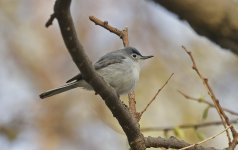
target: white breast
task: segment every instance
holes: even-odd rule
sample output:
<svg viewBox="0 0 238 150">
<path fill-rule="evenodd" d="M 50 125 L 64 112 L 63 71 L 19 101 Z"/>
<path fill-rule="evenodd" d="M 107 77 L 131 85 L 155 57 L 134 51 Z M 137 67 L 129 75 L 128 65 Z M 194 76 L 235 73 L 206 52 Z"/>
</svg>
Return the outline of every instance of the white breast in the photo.
<svg viewBox="0 0 238 150">
<path fill-rule="evenodd" d="M 134 61 L 131 69 L 132 69 L 132 75 L 134 78 L 136 83 L 139 79 L 140 67 L 139 63 L 136 63 Z"/>
<path fill-rule="evenodd" d="M 140 66 L 139 63 L 137 63 L 128 58 L 126 59 L 124 59 L 122 63 L 118 63 L 110 65 L 102 69 L 98 70 L 98 72 L 103 78 L 104 76 L 104 80 L 108 83 L 113 87 L 114 87 L 118 94 L 120 95 L 129 93 L 135 87 L 136 83 L 139 79 Z"/>
</svg>

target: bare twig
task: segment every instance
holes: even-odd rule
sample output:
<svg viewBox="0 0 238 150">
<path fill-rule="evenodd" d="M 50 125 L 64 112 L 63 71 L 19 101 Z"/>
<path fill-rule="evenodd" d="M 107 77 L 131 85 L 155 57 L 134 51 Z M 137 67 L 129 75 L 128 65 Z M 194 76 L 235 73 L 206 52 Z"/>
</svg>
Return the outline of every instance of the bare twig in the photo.
<svg viewBox="0 0 238 150">
<path fill-rule="evenodd" d="M 140 113 L 138 113 L 136 109 L 136 105 L 135 92 L 133 91 L 128 94 L 129 104 L 129 108 L 132 115 L 134 116 L 137 121 L 138 123 L 140 118 Z"/>
<path fill-rule="evenodd" d="M 183 148 L 178 149 L 181 150 L 185 150 L 189 148 L 194 147 L 201 144 L 211 140 L 215 138 L 223 133 L 228 130 L 231 126 L 228 126 L 226 129 L 219 133 L 206 139 L 195 144 L 190 145 Z"/>
<path fill-rule="evenodd" d="M 185 147 L 191 145 L 189 144 L 184 141 L 179 140 L 175 137 L 171 136 L 169 139 L 165 139 L 160 137 L 152 137 L 148 136 L 150 137 L 145 137 L 146 145 L 147 148 L 151 148 L 152 147 L 156 148 L 161 147 L 168 149 L 170 149 L 168 148 L 177 149 Z M 209 147 L 207 147 L 205 148 L 199 145 L 196 146 L 189 149 L 190 150 L 215 150 L 215 148 Z"/>
<path fill-rule="evenodd" d="M 110 25 L 109 25 L 108 21 L 102 21 L 94 16 L 90 16 L 89 19 L 97 25 L 98 25 L 117 35 L 122 39 L 124 47 L 125 47 L 129 46 L 128 33 L 128 29 L 127 27 L 123 30 L 122 31 Z"/>
<path fill-rule="evenodd" d="M 51 25 L 52 25 L 53 21 L 56 17 L 55 13 L 53 13 L 50 17 L 48 21 L 46 22 L 45 26 L 48 27 Z"/>
<path fill-rule="evenodd" d="M 122 37 L 124 47 L 128 47 L 129 45 L 129 40 L 128 31 L 128 27 L 124 27 L 126 28 L 122 30 L 122 34 L 123 32 L 121 39 Z"/>
<path fill-rule="evenodd" d="M 238 140 L 238 134 L 234 127 L 233 126 L 230 122 L 229 118 L 227 116 L 224 112 L 222 108 L 219 103 L 219 101 L 216 97 L 213 91 L 208 82 L 208 79 L 202 76 L 202 75 L 198 69 L 197 67 L 194 59 L 191 52 L 187 50 L 183 45 L 182 47 L 189 56 L 191 60 L 193 65 L 192 64 L 192 69 L 197 73 L 199 77 L 203 82 L 203 84 L 207 90 L 209 95 L 211 98 L 218 113 L 223 123 L 224 128 L 227 128 L 225 127 L 230 126 L 230 128 L 233 138 L 232 142 L 231 139 L 228 129 L 227 131 L 226 129 L 227 139 L 228 137 L 229 146 L 232 150 L 233 149 L 236 147 Z"/>
<path fill-rule="evenodd" d="M 143 114 L 148 108 L 156 98 L 158 95 L 167 84 L 174 74 L 175 73 L 172 73 L 165 83 L 163 85 L 156 93 L 154 96 L 147 105 L 139 114 L 139 120 L 141 118 Z"/>
<path fill-rule="evenodd" d="M 228 150 L 235 150 L 236 147 L 238 143 L 238 136 L 236 135 L 234 136 L 232 141 L 227 149 Z"/>
<path fill-rule="evenodd" d="M 220 121 L 211 121 L 213 122 L 209 122 L 194 124 L 184 124 L 176 126 L 181 129 L 188 129 L 192 128 L 196 129 L 201 128 L 212 126 L 220 125 L 224 124 Z M 173 131 L 175 127 L 175 126 L 172 126 L 168 127 L 150 127 L 142 128 L 141 131 L 144 132 L 157 131 L 164 132 Z M 238 122 L 238 118 L 236 119 L 230 120 L 231 123 L 237 124 Z"/>
<path fill-rule="evenodd" d="M 197 67 L 194 59 L 191 52 L 187 50 L 183 45 L 182 47 L 189 56 L 191 60 L 193 65 L 192 64 L 192 69 L 196 71 L 195 72 L 198 74 L 199 78 L 203 81 L 203 83 L 207 90 L 209 95 L 213 101 L 215 107 L 223 123 L 224 128 L 226 128 L 227 124 L 228 124 L 225 120 L 223 116 L 225 116 L 222 113 L 223 111 L 220 106 L 219 103 L 218 99 L 217 99 L 212 90 L 209 84 L 208 83 L 208 79 L 203 77 L 201 73 L 200 72 Z M 231 139 L 228 131 L 226 130 L 227 135 L 228 139 L 228 142 L 231 143 Z"/>
<path fill-rule="evenodd" d="M 201 103 L 207 104 L 207 105 L 211 107 L 215 107 L 213 103 L 211 103 L 204 99 L 200 98 L 195 98 L 186 94 L 183 92 L 179 90 L 177 91 L 186 98 L 186 99 L 194 101 Z M 226 108 L 222 107 L 222 109 L 226 112 L 232 114 L 230 115 L 234 115 L 238 116 L 238 113 Z"/>
</svg>

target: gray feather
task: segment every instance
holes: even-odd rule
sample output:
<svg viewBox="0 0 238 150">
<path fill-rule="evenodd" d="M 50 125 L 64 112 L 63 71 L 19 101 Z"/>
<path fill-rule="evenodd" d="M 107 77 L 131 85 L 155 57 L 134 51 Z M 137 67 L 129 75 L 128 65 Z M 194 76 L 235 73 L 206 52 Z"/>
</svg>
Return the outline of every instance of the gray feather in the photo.
<svg viewBox="0 0 238 150">
<path fill-rule="evenodd" d="M 120 63 L 124 60 L 122 59 L 126 59 L 127 58 L 121 55 L 111 55 L 113 54 L 112 52 L 109 58 L 107 55 L 106 55 L 100 59 L 100 60 L 96 62 L 94 66 L 96 70 L 98 70 L 113 64 Z"/>
<path fill-rule="evenodd" d="M 109 57 L 106 56 L 108 55 L 106 55 L 99 60 L 94 64 L 95 70 L 98 70 L 113 64 L 120 63 L 124 60 L 122 59 L 126 59 L 126 57 L 119 55 L 115 55 L 115 54 Z M 83 79 L 83 77 L 79 72 L 79 74 L 68 80 L 66 83 L 69 83 L 73 81 L 78 81 Z"/>
<path fill-rule="evenodd" d="M 47 97 L 49 97 L 63 92 L 73 89 L 79 87 L 77 86 L 78 82 L 72 82 L 74 83 L 70 83 L 65 85 L 58 88 L 53 89 L 45 92 L 41 94 L 40 93 L 40 98 L 43 99 Z"/>
</svg>

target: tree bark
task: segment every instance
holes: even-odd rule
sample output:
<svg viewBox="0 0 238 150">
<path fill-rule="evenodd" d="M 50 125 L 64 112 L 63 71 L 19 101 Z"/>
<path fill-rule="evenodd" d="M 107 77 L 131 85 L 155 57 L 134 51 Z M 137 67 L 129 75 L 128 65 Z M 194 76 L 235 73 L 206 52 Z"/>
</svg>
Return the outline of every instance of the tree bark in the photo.
<svg viewBox="0 0 238 150">
<path fill-rule="evenodd" d="M 58 21 L 62 36 L 65 44 L 68 50 L 71 55 L 74 62 L 83 75 L 85 81 L 86 81 L 92 86 L 96 93 L 100 95 L 105 102 L 108 107 L 111 111 L 113 115 L 118 121 L 125 133 L 127 137 L 132 150 L 142 150 L 146 149 L 144 137 L 142 133 L 140 132 L 139 125 L 136 121 L 131 115 L 128 108 L 122 103 L 117 94 L 115 90 L 104 81 L 96 72 L 91 62 L 88 58 L 84 51 L 83 47 L 79 41 L 77 35 L 72 18 L 70 11 L 71 0 L 56 0 L 54 8 L 54 12 L 51 16 L 49 20 L 46 24 L 47 28 L 51 24 L 55 17 Z"/>
</svg>

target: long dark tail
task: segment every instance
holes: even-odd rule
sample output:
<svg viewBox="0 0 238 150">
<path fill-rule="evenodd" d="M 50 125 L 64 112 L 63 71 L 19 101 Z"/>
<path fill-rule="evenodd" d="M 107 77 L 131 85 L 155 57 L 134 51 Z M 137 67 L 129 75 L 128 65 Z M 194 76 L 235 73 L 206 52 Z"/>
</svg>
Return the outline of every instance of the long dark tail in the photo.
<svg viewBox="0 0 238 150">
<path fill-rule="evenodd" d="M 42 99 L 58 94 L 69 90 L 79 87 L 77 86 L 78 82 L 72 82 L 74 83 L 70 83 L 65 85 L 58 88 L 53 89 L 45 92 L 39 95 L 40 98 Z"/>
</svg>

